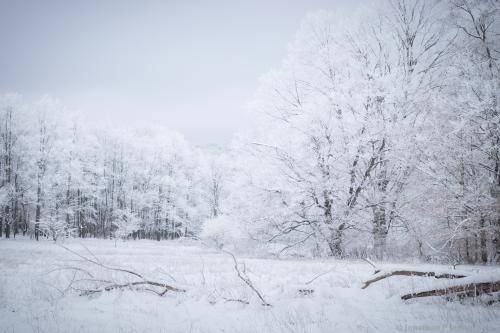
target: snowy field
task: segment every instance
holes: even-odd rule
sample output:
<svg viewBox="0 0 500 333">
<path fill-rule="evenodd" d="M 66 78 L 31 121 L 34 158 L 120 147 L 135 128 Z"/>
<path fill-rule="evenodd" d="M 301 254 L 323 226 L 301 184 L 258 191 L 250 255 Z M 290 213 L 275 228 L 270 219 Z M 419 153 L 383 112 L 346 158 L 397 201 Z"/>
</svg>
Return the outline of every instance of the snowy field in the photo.
<svg viewBox="0 0 500 333">
<path fill-rule="evenodd" d="M 258 296 L 237 276 L 232 256 L 191 241 L 141 241 L 79 240 L 66 241 L 63 245 L 80 254 L 94 258 L 105 265 L 130 269 L 150 279 L 186 289 L 185 293 L 170 292 L 161 297 L 151 291 L 123 289 L 81 296 L 74 286 L 82 286 L 82 273 L 72 268 L 81 268 L 103 279 L 126 280 L 130 274 L 111 272 L 91 264 L 52 242 L 46 241 L 36 242 L 21 239 L 11 240 L 0 239 L 0 331 L 5 332 L 378 332 L 498 332 L 500 325 L 500 304 L 486 306 L 477 302 L 448 302 L 441 298 L 425 298 L 403 302 L 399 297 L 407 293 L 443 285 L 450 282 L 430 278 L 408 277 L 392 277 L 373 284 L 365 290 L 361 289 L 362 282 L 373 274 L 373 268 L 364 261 L 258 259 L 238 256 L 238 261 L 256 288 L 272 306 L 262 306 Z M 459 266 L 461 272 L 475 273 L 479 270 L 500 275 L 500 268 Z M 405 268 L 444 270 L 454 269 L 448 266 L 404 265 Z M 384 264 L 381 268 L 390 269 L 392 265 Z"/>
</svg>

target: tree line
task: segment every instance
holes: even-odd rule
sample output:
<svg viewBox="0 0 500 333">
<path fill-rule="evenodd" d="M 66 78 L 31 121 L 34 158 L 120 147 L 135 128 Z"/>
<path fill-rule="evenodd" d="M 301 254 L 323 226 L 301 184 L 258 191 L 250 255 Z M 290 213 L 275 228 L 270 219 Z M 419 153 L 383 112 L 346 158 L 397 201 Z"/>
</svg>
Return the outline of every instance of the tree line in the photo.
<svg viewBox="0 0 500 333">
<path fill-rule="evenodd" d="M 8 238 L 21 233 L 30 235 L 37 240 L 42 236 L 54 239 L 63 236 L 92 237 L 122 237 L 168 239 L 195 234 L 199 228 L 201 221 L 212 214 L 215 208 L 211 207 L 210 184 L 204 181 L 203 170 L 209 170 L 207 159 L 201 159 L 180 135 L 158 127 L 143 129 L 114 129 L 110 126 L 92 127 L 84 124 L 77 115 L 69 112 L 56 101 L 46 97 L 34 103 L 28 102 L 18 95 L 11 95 L 1 97 L 0 134 L 2 145 L 0 167 L 1 175 L 0 188 L 2 208 L 0 218 L 0 234 Z"/>
</svg>

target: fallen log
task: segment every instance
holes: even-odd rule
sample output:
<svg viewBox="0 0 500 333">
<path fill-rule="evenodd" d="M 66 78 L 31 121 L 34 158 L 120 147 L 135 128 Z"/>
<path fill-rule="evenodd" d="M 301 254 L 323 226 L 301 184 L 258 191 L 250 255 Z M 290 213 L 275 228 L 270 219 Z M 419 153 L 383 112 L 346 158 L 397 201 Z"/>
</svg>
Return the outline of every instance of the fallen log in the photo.
<svg viewBox="0 0 500 333">
<path fill-rule="evenodd" d="M 484 294 L 492 293 L 500 291 L 500 280 L 495 282 L 491 282 L 469 283 L 450 287 L 441 289 L 437 289 L 408 294 L 401 296 L 401 299 L 406 300 L 423 297 L 436 296 L 440 296 L 453 294 L 457 296 L 468 297 L 473 297 L 478 296 Z"/>
<path fill-rule="evenodd" d="M 110 291 L 116 289 L 121 289 L 133 287 L 146 286 L 160 287 L 160 288 L 164 289 L 161 293 L 151 289 L 147 289 L 161 296 L 162 296 L 169 291 L 180 292 L 185 292 L 186 290 L 173 287 L 169 285 L 153 281 L 137 281 L 135 282 L 126 283 L 120 284 L 110 284 L 97 289 L 85 290 L 81 293 L 81 296 L 93 294 L 98 293 L 105 291 Z"/>
<path fill-rule="evenodd" d="M 467 276 L 459 274 L 444 273 L 428 272 L 417 271 L 401 270 L 393 271 L 388 272 L 378 275 L 371 279 L 366 281 L 362 287 L 363 290 L 373 283 L 392 276 L 412 276 L 429 277 L 433 277 L 439 279 L 445 278 L 450 279 L 463 278 Z"/>
</svg>

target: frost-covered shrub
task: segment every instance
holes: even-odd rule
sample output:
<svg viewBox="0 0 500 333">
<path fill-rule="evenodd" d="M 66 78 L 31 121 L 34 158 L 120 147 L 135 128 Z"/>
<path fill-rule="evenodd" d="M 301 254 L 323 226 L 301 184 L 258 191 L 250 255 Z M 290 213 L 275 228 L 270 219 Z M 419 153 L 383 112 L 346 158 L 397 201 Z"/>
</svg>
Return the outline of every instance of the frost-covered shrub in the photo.
<svg viewBox="0 0 500 333">
<path fill-rule="evenodd" d="M 41 233 L 54 241 L 56 241 L 61 238 L 64 238 L 73 236 L 76 234 L 76 230 L 74 228 L 70 228 L 64 220 L 58 219 L 54 217 L 49 217 L 49 218 L 41 220 L 39 228 Z"/>
<path fill-rule="evenodd" d="M 244 239 L 244 235 L 241 229 L 241 226 L 232 219 L 227 216 L 220 216 L 209 219 L 205 222 L 202 229 L 201 235 L 201 239 L 206 242 L 219 248 L 227 247 L 234 248 L 238 246 Z"/>
<path fill-rule="evenodd" d="M 115 230 L 114 231 L 114 235 L 116 238 L 120 238 L 124 240 L 128 238 L 135 231 L 139 230 L 140 226 L 140 219 L 138 218 L 132 213 L 126 210 L 116 210 L 115 213 L 113 226 Z"/>
</svg>

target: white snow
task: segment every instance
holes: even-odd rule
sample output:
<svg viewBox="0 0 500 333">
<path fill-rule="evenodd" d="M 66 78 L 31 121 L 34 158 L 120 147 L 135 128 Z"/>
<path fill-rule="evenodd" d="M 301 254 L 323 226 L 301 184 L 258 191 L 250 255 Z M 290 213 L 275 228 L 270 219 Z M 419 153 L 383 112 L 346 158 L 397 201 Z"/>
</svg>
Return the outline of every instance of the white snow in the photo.
<svg viewBox="0 0 500 333">
<path fill-rule="evenodd" d="M 245 264 L 246 271 L 255 286 L 272 306 L 262 306 L 258 298 L 237 276 L 231 256 L 192 241 L 173 241 L 169 242 L 141 241 L 117 242 L 106 240 L 66 240 L 64 245 L 84 255 L 89 255 L 89 251 L 105 264 L 131 269 L 152 279 L 187 289 L 187 293 L 168 293 L 162 298 L 148 291 L 116 290 L 89 297 L 66 289 L 75 273 L 60 268 L 70 266 L 91 268 L 77 257 L 50 241 L 35 242 L 27 239 L 6 240 L 0 239 L 0 332 L 378 332 L 495 332 L 500 326 L 500 308 L 499 304 L 488 306 L 475 302 L 449 302 L 437 297 L 402 302 L 400 296 L 407 293 L 452 283 L 446 280 L 421 277 L 392 277 L 375 283 L 363 291 L 362 282 L 373 275 L 373 267 L 362 261 L 342 261 L 330 259 L 312 260 L 293 260 L 261 259 L 237 256 L 239 262 Z M 453 267 L 441 265 L 377 264 L 385 271 L 400 268 L 422 270 L 451 271 Z M 459 272 L 500 276 L 500 267 L 460 266 Z M 96 270 L 99 274 L 117 279 L 126 279 L 123 275 Z M 248 305 L 226 299 L 240 299 L 250 301 Z"/>
</svg>

